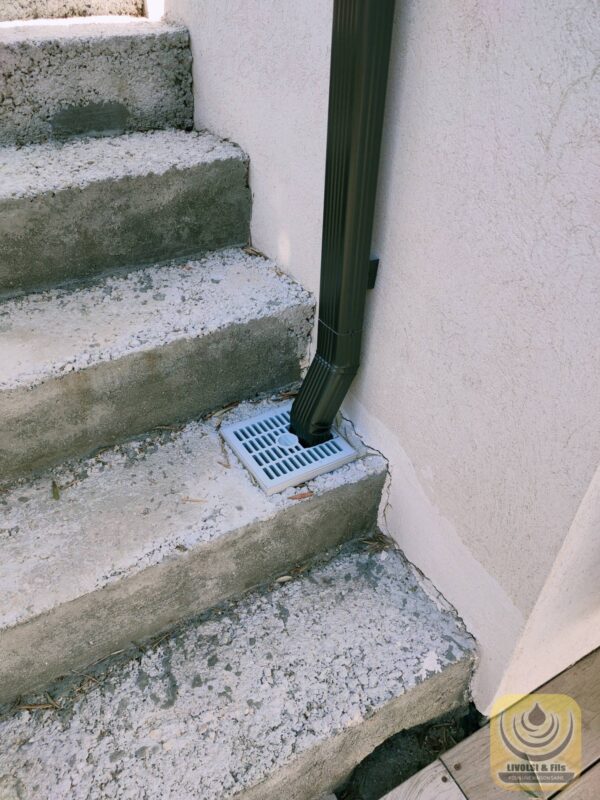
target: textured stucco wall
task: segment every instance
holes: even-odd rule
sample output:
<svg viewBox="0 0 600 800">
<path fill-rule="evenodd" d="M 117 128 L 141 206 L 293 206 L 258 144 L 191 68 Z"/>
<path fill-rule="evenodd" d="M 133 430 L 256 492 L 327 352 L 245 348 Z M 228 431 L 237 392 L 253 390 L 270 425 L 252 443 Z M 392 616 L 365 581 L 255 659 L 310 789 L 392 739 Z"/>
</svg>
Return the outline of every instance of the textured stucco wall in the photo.
<svg viewBox="0 0 600 800">
<path fill-rule="evenodd" d="M 535 662 L 536 672 L 544 682 L 563 669 L 566 662 L 574 662 L 600 644 L 600 547 L 598 543 L 600 528 L 600 471 L 599 467 L 580 506 L 564 543 L 556 559 L 549 577 L 528 620 L 527 625 L 515 652 L 511 666 L 502 680 L 499 692 L 526 692 L 529 687 L 533 653 L 539 655 Z"/>
<path fill-rule="evenodd" d="M 196 125 L 209 128 L 235 141 L 251 154 L 250 181 L 253 197 L 253 242 L 301 280 L 306 288 L 316 293 L 319 287 L 321 218 L 324 174 L 331 25 L 333 5 L 326 0 L 220 0 L 166 0 L 167 16 L 187 23 L 192 38 Z"/>
<path fill-rule="evenodd" d="M 596 503 L 588 491 L 600 459 L 599 403 L 600 393 L 600 244 L 597 227 L 599 67 L 598 6 L 593 0 L 565 2 L 498 0 L 409 1 L 398 3 L 373 250 L 382 258 L 378 284 L 369 299 L 363 366 L 345 406 L 361 432 L 391 460 L 392 482 L 384 522 L 408 555 L 458 609 L 479 641 L 481 658 L 473 693 L 484 709 L 499 689 L 533 688 L 545 678 L 598 644 L 591 625 L 581 630 L 574 652 L 548 640 L 541 659 L 538 622 L 560 605 L 565 588 L 555 569 L 562 559 L 576 566 L 587 552 L 598 554 L 598 532 L 591 523 L 575 525 L 582 503 Z M 318 288 L 331 6 L 329 0 L 231 0 L 218 4 L 200 0 L 167 0 L 168 12 L 190 25 L 194 55 L 196 121 L 238 141 L 250 155 L 254 206 L 253 241 L 313 291 Z M 590 583 L 574 581 L 575 607 L 595 605 Z"/>
<path fill-rule="evenodd" d="M 557 3 L 415 3 L 407 5 L 396 26 L 375 242 L 382 259 L 381 277 L 369 306 L 363 370 L 355 383 L 348 409 L 394 462 L 388 521 L 401 546 L 457 607 L 480 640 L 482 661 L 473 690 L 484 706 L 502 681 L 504 692 L 512 689 L 513 673 L 528 676 L 520 688 L 533 688 L 547 677 L 554 619 L 546 615 L 546 650 L 530 641 L 526 625 L 590 484 L 600 459 L 598 400 L 600 396 L 600 293 L 598 217 L 598 84 L 597 7 L 593 2 Z M 556 672 L 583 653 L 562 648 L 553 661 Z M 594 588 L 585 582 L 572 589 L 556 583 L 555 597 L 568 590 L 586 596 Z M 597 628 L 587 627 L 589 649 L 600 644 Z M 597 553 L 600 544 L 590 531 L 586 546 Z"/>
</svg>

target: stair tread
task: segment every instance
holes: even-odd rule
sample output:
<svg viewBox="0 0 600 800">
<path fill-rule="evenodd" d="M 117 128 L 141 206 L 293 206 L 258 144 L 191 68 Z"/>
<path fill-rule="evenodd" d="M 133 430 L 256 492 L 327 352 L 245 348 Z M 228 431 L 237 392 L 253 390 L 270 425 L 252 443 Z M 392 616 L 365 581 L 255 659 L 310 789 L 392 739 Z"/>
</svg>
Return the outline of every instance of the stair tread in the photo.
<svg viewBox="0 0 600 800">
<path fill-rule="evenodd" d="M 294 488 L 268 498 L 221 439 L 218 432 L 221 416 L 201 422 L 192 422 L 180 430 L 162 432 L 102 451 L 98 456 L 82 461 L 70 461 L 36 478 L 23 479 L 0 496 L 0 630 L 20 624 L 69 601 L 130 576 L 166 560 L 176 558 L 258 521 L 272 519 L 282 511 L 306 501 L 291 499 L 300 491 Z M 380 455 L 363 451 L 361 459 L 311 481 L 306 490 L 318 497 L 342 485 L 356 483 L 367 476 L 384 473 L 387 465 Z M 267 404 L 244 403 L 224 416 L 226 420 L 255 415 Z M 59 500 L 52 497 L 52 483 L 59 487 Z"/>
<path fill-rule="evenodd" d="M 28 19 L 42 19 L 62 17 L 67 18 L 82 16 L 91 16 L 111 14 L 125 14 L 143 15 L 143 0 L 3 0 L 0 9 L 0 20 L 21 21 Z"/>
<path fill-rule="evenodd" d="M 289 797 L 295 800 L 326 789 L 323 765 L 334 774 L 337 761 L 361 758 L 395 727 L 432 714 L 432 705 L 443 710 L 457 702 L 457 684 L 465 691 L 473 653 L 473 642 L 455 616 L 438 608 L 419 586 L 411 569 L 396 550 L 380 553 L 344 552 L 327 564 L 269 591 L 257 592 L 204 617 L 130 661 L 116 662 L 87 682 L 90 692 L 55 695 L 65 707 L 59 712 L 20 711 L 0 724 L 0 772 L 26 797 L 78 800 L 108 797 L 218 800 L 235 796 L 256 798 Z M 408 716 L 400 710 L 375 733 L 373 720 L 396 702 L 409 703 L 414 696 L 417 710 Z M 461 676 L 451 686 L 438 683 L 458 668 Z M 281 775 L 288 775 L 289 790 L 282 792 Z M 424 689 L 431 687 L 428 707 Z M 299 790 L 300 779 L 311 784 Z"/>
<path fill-rule="evenodd" d="M 71 40 L 75 39 L 90 40 L 129 36 L 150 36 L 187 31 L 184 26 L 164 21 L 150 20 L 146 18 L 126 15 L 105 15 L 97 16 L 23 20 L 0 22 L 0 47 L 4 45 L 12 46 L 24 43 Z"/>
<path fill-rule="evenodd" d="M 133 354 L 152 350 L 178 340 L 205 336 L 229 325 L 269 316 L 284 308 L 310 302 L 308 293 L 290 279 L 277 272 L 272 262 L 239 249 L 229 249 L 207 255 L 199 260 L 142 269 L 125 274 L 105 277 L 89 286 L 51 289 L 42 293 L 13 298 L 0 304 L 0 348 L 3 354 L 0 364 L 0 391 L 37 385 L 49 379 Z"/>
<path fill-rule="evenodd" d="M 12 146 L 0 148 L 0 200 L 33 196 L 91 184 L 112 179 L 117 180 L 133 176 L 160 175 L 172 170 L 181 170 L 202 164 L 231 159 L 246 161 L 246 156 L 238 146 L 207 132 L 171 130 L 129 133 L 112 137 L 75 139 L 62 143 L 52 142 L 16 147 Z"/>
</svg>

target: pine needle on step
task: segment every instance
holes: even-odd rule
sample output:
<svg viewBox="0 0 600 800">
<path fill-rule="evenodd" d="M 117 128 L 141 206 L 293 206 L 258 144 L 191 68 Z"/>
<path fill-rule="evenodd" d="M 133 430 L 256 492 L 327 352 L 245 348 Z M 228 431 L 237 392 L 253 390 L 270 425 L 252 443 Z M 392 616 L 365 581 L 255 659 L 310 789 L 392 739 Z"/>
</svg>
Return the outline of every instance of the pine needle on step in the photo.
<svg viewBox="0 0 600 800">
<path fill-rule="evenodd" d="M 381 532 L 376 532 L 371 536 L 360 540 L 365 545 L 370 553 L 376 553 L 395 548 L 395 541 Z"/>
<path fill-rule="evenodd" d="M 25 704 L 17 705 L 16 708 L 17 711 L 26 711 L 49 710 L 53 709 L 56 710 L 57 706 L 55 704 L 43 703 L 37 704 Z"/>
<path fill-rule="evenodd" d="M 290 500 L 294 500 L 297 501 L 307 499 L 313 496 L 314 494 L 315 493 L 309 490 L 307 491 L 301 492 L 296 494 L 289 497 Z"/>
<path fill-rule="evenodd" d="M 250 245 L 248 245 L 242 248 L 245 253 L 252 256 L 257 256 L 267 260 L 267 256 L 263 253 Z"/>
</svg>

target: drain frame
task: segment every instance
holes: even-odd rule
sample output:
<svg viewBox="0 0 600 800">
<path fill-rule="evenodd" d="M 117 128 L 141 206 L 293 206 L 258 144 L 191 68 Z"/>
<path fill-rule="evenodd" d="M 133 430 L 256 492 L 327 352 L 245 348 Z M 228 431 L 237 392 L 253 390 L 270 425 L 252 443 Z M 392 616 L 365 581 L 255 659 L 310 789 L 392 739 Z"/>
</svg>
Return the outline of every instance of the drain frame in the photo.
<svg viewBox="0 0 600 800">
<path fill-rule="evenodd" d="M 254 416 L 221 426 L 221 435 L 266 494 L 271 495 L 299 485 L 320 475 L 331 471 L 358 458 L 359 453 L 336 430 L 332 430 L 332 437 L 325 442 L 309 447 L 303 447 L 290 429 L 290 417 L 292 405 L 291 400 Z M 281 444 L 282 437 L 287 441 Z"/>
</svg>

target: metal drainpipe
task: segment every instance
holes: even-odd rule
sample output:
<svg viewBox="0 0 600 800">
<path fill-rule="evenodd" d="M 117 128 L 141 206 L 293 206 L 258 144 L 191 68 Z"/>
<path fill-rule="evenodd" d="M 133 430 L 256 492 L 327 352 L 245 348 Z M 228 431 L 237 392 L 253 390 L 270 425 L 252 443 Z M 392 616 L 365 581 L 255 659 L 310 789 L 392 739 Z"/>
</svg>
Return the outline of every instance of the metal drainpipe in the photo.
<svg viewBox="0 0 600 800">
<path fill-rule="evenodd" d="M 373 282 L 377 261 L 370 261 L 370 250 L 395 0 L 335 0 L 334 5 L 329 102 L 317 352 L 291 411 L 291 429 L 305 446 L 311 446 L 329 440 L 332 423 L 359 367 L 366 292 Z"/>
</svg>

